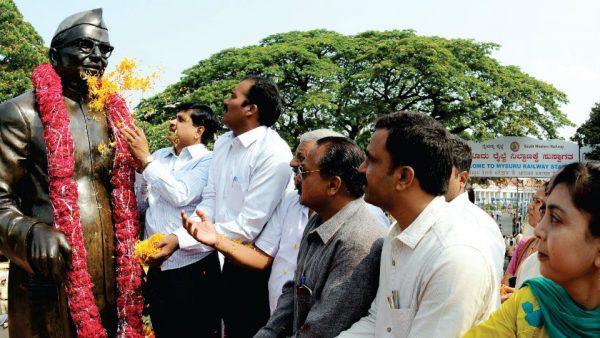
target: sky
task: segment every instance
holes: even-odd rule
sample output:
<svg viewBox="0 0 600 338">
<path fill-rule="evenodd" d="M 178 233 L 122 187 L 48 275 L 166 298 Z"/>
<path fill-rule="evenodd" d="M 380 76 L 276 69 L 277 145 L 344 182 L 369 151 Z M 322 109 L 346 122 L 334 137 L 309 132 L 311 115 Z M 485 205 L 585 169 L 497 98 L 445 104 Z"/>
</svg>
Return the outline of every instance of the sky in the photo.
<svg viewBox="0 0 600 338">
<path fill-rule="evenodd" d="M 366 1 L 346 0 L 176 0 L 167 1 L 147 0 L 106 0 L 54 1 L 14 0 L 26 21 L 30 22 L 48 45 L 58 25 L 65 17 L 80 11 L 100 7 L 104 8 L 104 16 L 115 51 L 110 61 L 114 65 L 124 57 L 135 58 L 143 71 L 159 71 L 160 80 L 147 96 L 163 90 L 167 85 L 177 82 L 185 70 L 225 48 L 253 45 L 271 34 L 296 30 L 327 29 L 350 35 L 369 30 L 413 29 L 420 35 L 471 39 L 482 42 L 496 42 L 502 47 L 492 55 L 504 65 L 514 65 L 530 75 L 551 84 L 568 95 L 569 103 L 561 107 L 569 119 L 579 125 L 587 120 L 592 106 L 600 100 L 600 2 L 596 0 L 495 0 L 370 0 Z M 560 128 L 560 135 L 565 138 L 572 137 L 575 127 Z"/>
</svg>

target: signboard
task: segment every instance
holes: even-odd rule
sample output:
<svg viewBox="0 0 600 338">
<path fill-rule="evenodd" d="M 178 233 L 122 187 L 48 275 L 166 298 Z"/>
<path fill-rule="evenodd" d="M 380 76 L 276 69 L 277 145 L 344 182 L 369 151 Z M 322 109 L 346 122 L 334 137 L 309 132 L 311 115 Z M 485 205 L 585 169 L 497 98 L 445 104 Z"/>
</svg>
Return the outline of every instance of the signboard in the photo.
<svg viewBox="0 0 600 338">
<path fill-rule="evenodd" d="M 473 153 L 473 160 L 469 175 L 475 177 L 510 177 L 533 178 L 550 178 L 560 168 L 566 164 L 579 161 L 579 146 L 575 143 L 562 140 L 539 140 L 528 137 L 500 137 L 483 143 L 468 141 Z"/>
</svg>

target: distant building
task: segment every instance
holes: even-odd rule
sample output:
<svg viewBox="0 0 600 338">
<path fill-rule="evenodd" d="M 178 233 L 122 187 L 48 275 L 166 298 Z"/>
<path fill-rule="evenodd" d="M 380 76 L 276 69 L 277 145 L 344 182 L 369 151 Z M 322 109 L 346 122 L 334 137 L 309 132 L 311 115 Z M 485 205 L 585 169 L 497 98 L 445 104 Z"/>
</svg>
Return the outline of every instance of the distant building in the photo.
<svg viewBox="0 0 600 338">
<path fill-rule="evenodd" d="M 484 209 L 510 209 L 517 211 L 522 220 L 526 220 L 527 214 L 527 204 L 531 201 L 532 197 L 542 184 L 542 181 L 535 179 L 530 179 L 494 180 L 490 179 L 483 183 L 472 183 L 475 195 L 475 204 Z"/>
</svg>

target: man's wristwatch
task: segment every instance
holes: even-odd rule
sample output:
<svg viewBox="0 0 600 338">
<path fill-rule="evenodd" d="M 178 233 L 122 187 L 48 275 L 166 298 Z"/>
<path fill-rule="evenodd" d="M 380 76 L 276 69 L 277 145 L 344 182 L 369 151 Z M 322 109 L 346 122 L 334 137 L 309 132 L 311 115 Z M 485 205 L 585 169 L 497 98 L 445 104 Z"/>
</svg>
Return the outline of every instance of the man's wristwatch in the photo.
<svg viewBox="0 0 600 338">
<path fill-rule="evenodd" d="M 146 168 L 153 160 L 154 162 L 154 157 L 152 155 L 148 155 L 150 156 L 146 157 L 142 163 L 141 168 L 142 170 Z"/>
</svg>

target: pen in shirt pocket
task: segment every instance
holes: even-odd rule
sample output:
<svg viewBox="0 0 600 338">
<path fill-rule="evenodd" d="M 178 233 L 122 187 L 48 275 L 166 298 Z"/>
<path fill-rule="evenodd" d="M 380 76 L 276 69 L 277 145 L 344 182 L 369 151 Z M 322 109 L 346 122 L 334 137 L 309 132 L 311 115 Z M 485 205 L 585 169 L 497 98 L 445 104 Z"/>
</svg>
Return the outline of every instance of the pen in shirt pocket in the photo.
<svg viewBox="0 0 600 338">
<path fill-rule="evenodd" d="M 303 274 L 300 279 L 299 287 L 300 289 L 304 289 L 308 291 L 309 295 L 311 295 L 312 297 L 313 291 L 310 287 L 307 286 L 305 282 L 306 282 L 306 278 Z"/>
<path fill-rule="evenodd" d="M 393 301 L 392 300 L 392 296 L 387 296 L 387 300 L 390 307 L 390 309 L 394 309 Z"/>
<path fill-rule="evenodd" d="M 392 290 L 392 295 L 387 297 L 388 303 L 389 304 L 391 309 L 399 309 L 399 300 L 398 291 L 394 290 Z"/>
</svg>

